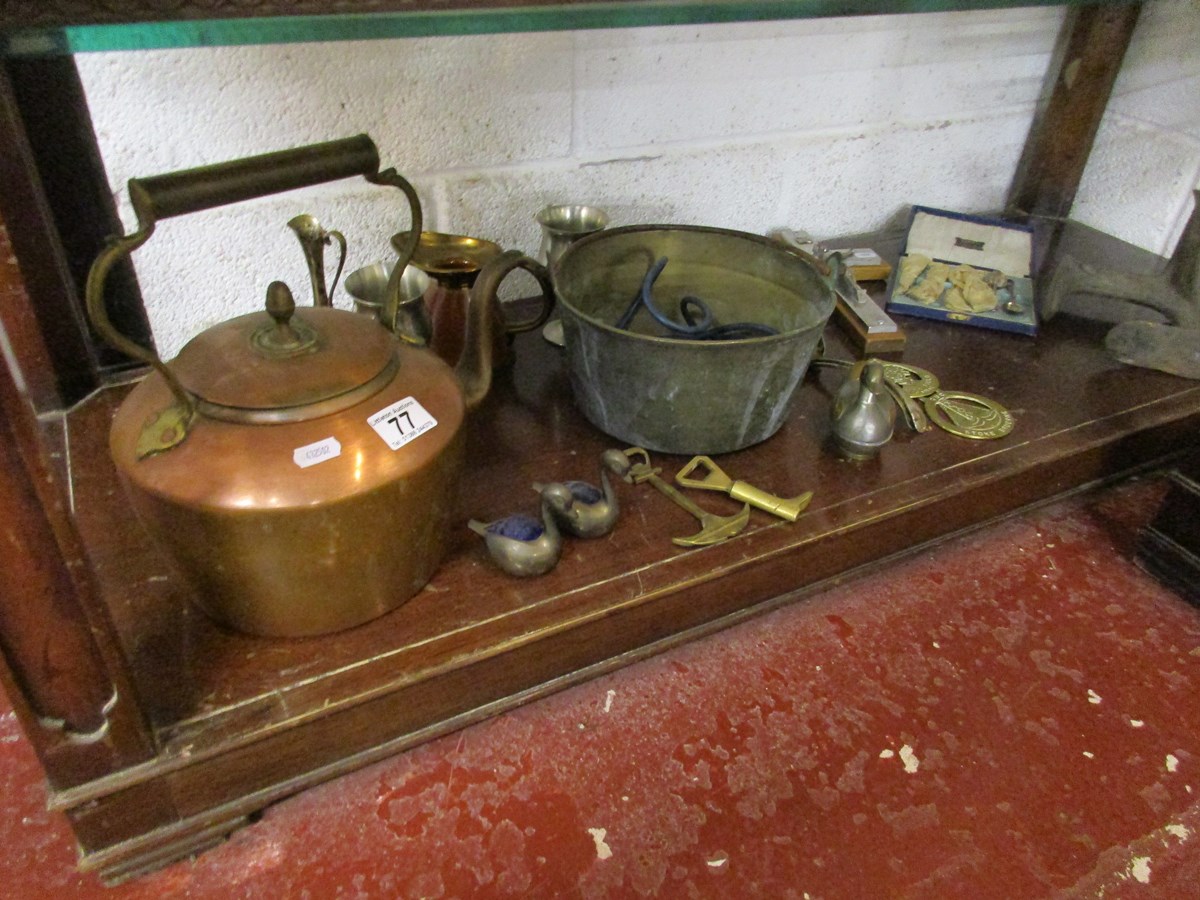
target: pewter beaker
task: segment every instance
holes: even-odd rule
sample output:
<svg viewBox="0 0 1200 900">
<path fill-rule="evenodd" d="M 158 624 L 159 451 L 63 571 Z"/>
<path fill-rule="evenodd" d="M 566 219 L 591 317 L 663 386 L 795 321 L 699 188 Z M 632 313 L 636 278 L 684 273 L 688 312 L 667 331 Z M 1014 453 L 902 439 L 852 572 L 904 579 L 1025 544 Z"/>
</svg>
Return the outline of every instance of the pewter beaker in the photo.
<svg viewBox="0 0 1200 900">
<path fill-rule="evenodd" d="M 536 220 L 542 230 L 542 239 L 539 252 L 548 269 L 552 269 L 554 263 L 570 244 L 582 237 L 605 228 L 610 218 L 605 211 L 596 207 L 584 205 L 552 205 L 544 208 L 537 214 Z"/>
<path fill-rule="evenodd" d="M 430 342 L 431 328 L 424 303 L 424 295 L 431 285 L 430 277 L 413 265 L 407 265 L 401 274 L 397 307 L 392 322 L 385 322 L 389 283 L 394 264 L 380 261 L 357 270 L 349 275 L 345 282 L 345 290 L 353 299 L 356 312 L 371 316 L 394 332 L 402 340 L 424 346 Z"/>
</svg>

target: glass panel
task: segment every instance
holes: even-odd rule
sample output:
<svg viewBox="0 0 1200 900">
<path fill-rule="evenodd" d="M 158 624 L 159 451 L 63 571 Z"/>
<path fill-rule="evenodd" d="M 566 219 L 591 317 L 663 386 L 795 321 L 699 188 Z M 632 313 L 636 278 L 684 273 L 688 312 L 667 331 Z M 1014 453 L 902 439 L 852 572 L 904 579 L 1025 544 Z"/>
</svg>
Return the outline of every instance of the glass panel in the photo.
<svg viewBox="0 0 1200 900">
<path fill-rule="evenodd" d="M 669 0 L 642 0 L 638 2 L 568 3 L 506 8 L 473 8 L 439 11 L 196 20 L 15 30 L 0 36 L 0 54 L 11 56 L 51 55 L 101 51 L 373 39 L 418 36 L 629 27 L 895 13 L 1058 5 L 1054 0 L 711 0 L 707 2 L 673 2 Z"/>
</svg>

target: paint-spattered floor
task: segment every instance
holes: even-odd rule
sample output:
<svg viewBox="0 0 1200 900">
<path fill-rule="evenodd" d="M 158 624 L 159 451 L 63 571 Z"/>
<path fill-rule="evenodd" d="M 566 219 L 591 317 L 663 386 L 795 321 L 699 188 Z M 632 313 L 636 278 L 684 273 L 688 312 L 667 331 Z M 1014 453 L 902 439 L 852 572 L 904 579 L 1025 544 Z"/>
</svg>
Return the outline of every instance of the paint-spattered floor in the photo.
<svg viewBox="0 0 1200 900">
<path fill-rule="evenodd" d="M 1162 493 L 1152 478 L 1068 501 L 987 528 L 742 625 L 416 749 L 274 806 L 259 821 L 203 856 L 109 890 L 77 872 L 66 821 L 44 811 L 40 773 L 11 713 L 0 720 L 0 892 L 11 897 L 472 897 L 1041 897 L 1200 897 L 1200 612 L 1134 567 L 1131 543 Z"/>
</svg>

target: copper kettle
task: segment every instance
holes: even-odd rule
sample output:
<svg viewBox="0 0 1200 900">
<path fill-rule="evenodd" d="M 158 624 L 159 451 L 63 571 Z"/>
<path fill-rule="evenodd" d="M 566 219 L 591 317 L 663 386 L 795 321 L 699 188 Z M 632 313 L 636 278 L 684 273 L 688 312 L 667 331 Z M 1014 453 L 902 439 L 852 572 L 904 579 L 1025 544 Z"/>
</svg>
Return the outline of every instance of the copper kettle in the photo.
<svg viewBox="0 0 1200 900">
<path fill-rule="evenodd" d="M 516 267 L 531 269 L 549 297 L 552 290 L 535 263 L 515 250 L 500 255 L 482 273 L 471 296 L 466 351 L 454 370 L 427 349 L 403 343 L 370 318 L 330 307 L 296 309 L 289 288 L 276 281 L 267 290 L 266 310 L 234 318 L 196 335 L 169 365 L 113 330 L 104 308 L 103 285 L 110 267 L 148 239 L 158 219 L 357 174 L 373 183 L 397 187 L 408 197 L 414 234 L 421 232 L 420 204 L 412 187 L 392 169 L 379 171 L 378 153 L 369 136 L 342 140 L 128 182 L 138 220 L 138 231 L 111 241 L 94 263 L 87 286 L 88 315 L 107 340 L 155 369 L 130 393 L 114 417 L 109 441 L 113 460 L 138 516 L 194 587 L 194 600 L 214 618 L 240 631 L 271 636 L 311 636 L 355 626 L 395 608 L 425 586 L 447 551 L 464 453 L 464 416 L 490 389 L 492 311 L 499 282 Z M 402 273 L 408 258 L 403 256 L 393 270 Z"/>
</svg>

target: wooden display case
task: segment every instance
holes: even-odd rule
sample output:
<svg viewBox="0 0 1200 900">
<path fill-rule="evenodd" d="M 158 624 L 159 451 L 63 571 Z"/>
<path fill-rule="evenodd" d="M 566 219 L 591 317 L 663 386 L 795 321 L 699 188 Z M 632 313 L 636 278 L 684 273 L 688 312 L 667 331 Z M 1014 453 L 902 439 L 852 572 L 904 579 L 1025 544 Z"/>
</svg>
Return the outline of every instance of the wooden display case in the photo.
<svg viewBox="0 0 1200 900">
<path fill-rule="evenodd" d="M 11 350 L 0 373 L 0 508 L 7 526 L 0 577 L 0 677 L 46 769 L 51 805 L 71 818 L 84 865 L 114 879 L 164 863 L 220 839 L 267 803 L 424 740 L 801 596 L 859 569 L 1048 498 L 1168 459 L 1200 434 L 1200 386 L 1171 376 L 1123 367 L 1103 354 L 1099 326 L 1060 315 L 1033 339 L 907 320 L 906 361 L 935 371 L 945 387 L 988 395 L 1014 412 L 1016 431 L 995 443 L 902 431 L 878 459 L 859 465 L 839 460 L 826 447 L 834 370 L 809 373 L 782 431 L 761 445 L 720 458 L 728 473 L 781 495 L 816 492 L 808 512 L 793 524 L 756 512 L 745 533 L 710 548 L 686 550 L 669 542 L 692 527 L 688 517 L 647 486 L 620 486 L 623 518 L 608 538 L 570 543 L 556 571 L 540 579 L 512 580 L 489 565 L 477 537 L 460 527 L 449 557 L 426 589 L 388 616 L 339 634 L 300 641 L 254 638 L 225 631 L 197 612 L 184 585 L 132 518 L 106 454 L 107 426 L 133 372 L 97 345 L 78 312 L 78 284 L 113 216 L 70 58 L 8 59 L 0 91 L 1 188 L 0 318 Z M 596 476 L 600 452 L 613 444 L 575 411 L 558 351 L 533 334 L 517 339 L 515 360 L 470 424 L 460 516 L 486 518 L 528 506 L 531 481 Z M 1073 10 L 1057 62 L 1080 73 L 1068 88 L 1051 71 L 1046 102 L 1013 185 L 1012 209 L 1055 218 L 1067 211 L 1108 92 L 1137 13 L 1136 5 Z M 181 19 L 275 13 L 272 5 L 41 3 L 7 3 L 0 24 L 7 34 L 62 36 L 67 25 L 154 20 L 167 5 Z M 1163 262 L 1080 228 L 1042 234 L 1050 263 L 1062 248 L 1143 269 Z M 857 11 L 844 4 L 680 4 L 708 21 L 769 8 L 786 15 Z M 456 4 L 368 3 L 342 3 L 347 12 L 454 10 Z M 136 329 L 145 325 L 131 272 L 114 305 Z M 534 4 L 568 28 L 600 4 Z M 54 123 L 40 111 L 35 83 L 60 101 Z M 733 508 L 727 497 L 705 495 L 698 502 L 718 513 Z M 506 4 L 475 4 L 475 12 L 505 18 Z M 656 4 L 603 4 L 643 16 Z M 829 355 L 851 356 L 831 327 Z M 55 163 L 50 146 L 72 153 L 73 167 Z M 920 10 L 922 4 L 892 3 L 888 11 Z M 668 474 L 686 460 L 659 457 Z"/>
</svg>

